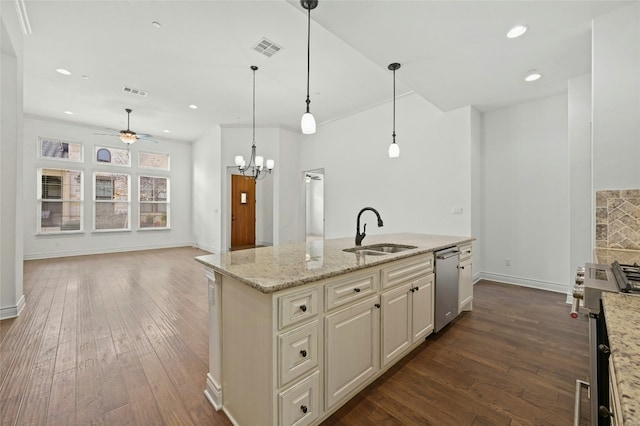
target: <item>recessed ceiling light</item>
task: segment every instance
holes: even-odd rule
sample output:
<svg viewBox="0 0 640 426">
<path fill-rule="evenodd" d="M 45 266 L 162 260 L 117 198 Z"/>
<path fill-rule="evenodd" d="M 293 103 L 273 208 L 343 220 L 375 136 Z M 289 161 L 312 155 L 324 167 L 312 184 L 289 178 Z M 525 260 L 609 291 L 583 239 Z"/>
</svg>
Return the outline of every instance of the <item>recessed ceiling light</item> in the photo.
<svg viewBox="0 0 640 426">
<path fill-rule="evenodd" d="M 71 111 L 67 111 L 69 110 L 65 111 L 64 110 L 64 114 L 69 115 L 73 115 L 75 114 Z"/>
<path fill-rule="evenodd" d="M 67 76 L 72 74 L 69 70 L 62 68 L 57 68 L 56 71 L 57 72 L 60 74 L 65 75 Z"/>
<path fill-rule="evenodd" d="M 529 28 L 525 25 L 516 25 L 508 31 L 507 36 L 509 38 L 516 38 L 522 36 L 528 29 Z"/>
<path fill-rule="evenodd" d="M 161 28 L 161 24 L 159 22 L 155 21 L 153 21 L 152 24 L 155 28 Z"/>
<path fill-rule="evenodd" d="M 536 81 L 542 77 L 542 75 L 539 71 L 535 70 L 532 70 L 528 72 L 525 77 L 525 81 L 530 82 Z"/>
<path fill-rule="evenodd" d="M 188 106 L 190 107 L 188 108 L 193 109 L 198 109 L 198 106 L 193 104 L 192 104 Z"/>
<path fill-rule="evenodd" d="M 163 132 L 166 133 L 170 133 L 170 130 L 166 129 L 164 129 Z"/>
</svg>

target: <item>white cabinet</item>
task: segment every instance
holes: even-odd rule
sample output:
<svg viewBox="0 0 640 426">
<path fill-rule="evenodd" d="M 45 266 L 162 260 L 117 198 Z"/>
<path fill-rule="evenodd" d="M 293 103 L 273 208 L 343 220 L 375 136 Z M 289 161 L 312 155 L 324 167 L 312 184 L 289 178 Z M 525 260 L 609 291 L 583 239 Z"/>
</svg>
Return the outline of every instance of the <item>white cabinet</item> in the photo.
<svg viewBox="0 0 640 426">
<path fill-rule="evenodd" d="M 458 306 L 458 312 L 467 311 L 472 311 L 473 289 L 472 260 L 472 247 L 470 243 L 469 244 L 460 246 L 460 255 L 458 268 L 459 270 Z"/>
<path fill-rule="evenodd" d="M 430 274 L 404 284 L 394 289 L 381 293 L 381 342 L 382 366 L 385 367 L 403 355 L 414 343 L 418 342 L 433 331 L 434 317 L 433 305 L 434 275 Z"/>
<path fill-rule="evenodd" d="M 279 394 L 279 414 L 280 412 L 279 424 L 283 426 L 303 426 L 311 424 L 318 418 L 321 411 L 319 404 L 319 371 L 315 373 Z"/>
<path fill-rule="evenodd" d="M 343 398 L 366 382 L 378 372 L 379 368 L 379 297 L 375 295 L 341 310 L 330 314 L 325 317 L 326 388 L 326 403 L 327 411 Z"/>
</svg>

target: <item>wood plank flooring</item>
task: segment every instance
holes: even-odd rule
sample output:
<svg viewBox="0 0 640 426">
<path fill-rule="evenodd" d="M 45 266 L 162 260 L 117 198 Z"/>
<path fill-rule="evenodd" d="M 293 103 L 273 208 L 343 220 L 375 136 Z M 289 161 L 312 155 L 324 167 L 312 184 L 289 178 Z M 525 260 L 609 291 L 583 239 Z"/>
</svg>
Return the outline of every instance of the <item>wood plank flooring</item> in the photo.
<svg viewBox="0 0 640 426">
<path fill-rule="evenodd" d="M 205 252 L 191 248 L 181 248 L 27 261 L 24 267 L 26 306 L 18 319 L 0 321 L 0 423 L 4 425 L 40 424 L 230 425 L 228 418 L 211 407 L 203 394 L 208 358 L 207 309 L 207 288 L 203 270 L 192 258 Z M 326 421 L 325 425 L 568 425 L 572 423 L 575 379 L 588 380 L 587 321 L 570 319 L 564 295 L 482 281 L 475 286 L 474 312 L 464 314 L 439 334 L 433 336 Z M 586 395 L 583 399 L 583 424 L 589 423 Z"/>
</svg>

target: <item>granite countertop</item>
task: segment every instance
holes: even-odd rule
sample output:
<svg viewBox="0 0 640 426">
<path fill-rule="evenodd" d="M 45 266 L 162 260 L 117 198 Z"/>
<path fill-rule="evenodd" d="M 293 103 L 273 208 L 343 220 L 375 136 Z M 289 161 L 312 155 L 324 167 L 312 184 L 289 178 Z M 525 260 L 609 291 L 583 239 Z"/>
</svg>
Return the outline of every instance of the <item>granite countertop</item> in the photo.
<svg viewBox="0 0 640 426">
<path fill-rule="evenodd" d="M 640 330 L 638 326 L 640 322 L 640 296 L 628 294 L 603 292 L 602 297 L 611 353 L 611 358 L 617 381 L 617 385 L 622 410 L 623 420 L 620 424 L 631 425 L 640 425 Z"/>
<path fill-rule="evenodd" d="M 373 266 L 472 241 L 475 239 L 468 237 L 432 235 L 410 233 L 400 233 L 396 234 L 368 235 L 362 244 L 363 248 L 371 244 L 389 243 L 416 246 L 417 248 L 395 253 L 375 256 L 344 252 L 343 249 L 355 246 L 354 237 L 326 240 L 318 240 L 300 243 L 227 252 L 196 257 L 197 261 L 219 273 L 236 279 L 264 293 L 270 293 Z"/>
</svg>

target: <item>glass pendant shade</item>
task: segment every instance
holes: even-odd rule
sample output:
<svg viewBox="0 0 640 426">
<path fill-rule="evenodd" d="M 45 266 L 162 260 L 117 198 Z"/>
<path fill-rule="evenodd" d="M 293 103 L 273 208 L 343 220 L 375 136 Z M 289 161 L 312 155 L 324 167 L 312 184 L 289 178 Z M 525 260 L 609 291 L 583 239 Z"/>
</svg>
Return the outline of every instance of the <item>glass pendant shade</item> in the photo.
<svg viewBox="0 0 640 426">
<path fill-rule="evenodd" d="M 266 166 L 267 170 L 271 171 L 274 167 L 275 162 L 274 161 L 273 159 L 267 159 Z"/>
<path fill-rule="evenodd" d="M 316 124 L 314 116 L 309 112 L 305 112 L 307 113 L 304 113 L 301 119 L 301 129 L 303 134 L 314 134 L 316 131 Z"/>
<path fill-rule="evenodd" d="M 135 135 L 130 133 L 122 133 L 120 136 L 121 141 L 127 144 L 131 144 L 135 142 L 136 142 L 137 139 Z"/>
<path fill-rule="evenodd" d="M 264 158 L 261 156 L 256 156 L 255 159 L 255 164 L 258 169 L 262 169 L 262 168 L 264 164 Z"/>
<path fill-rule="evenodd" d="M 400 151 L 399 145 L 396 143 L 394 142 L 389 145 L 388 153 L 389 157 L 390 158 L 395 158 L 399 157 Z"/>
</svg>

